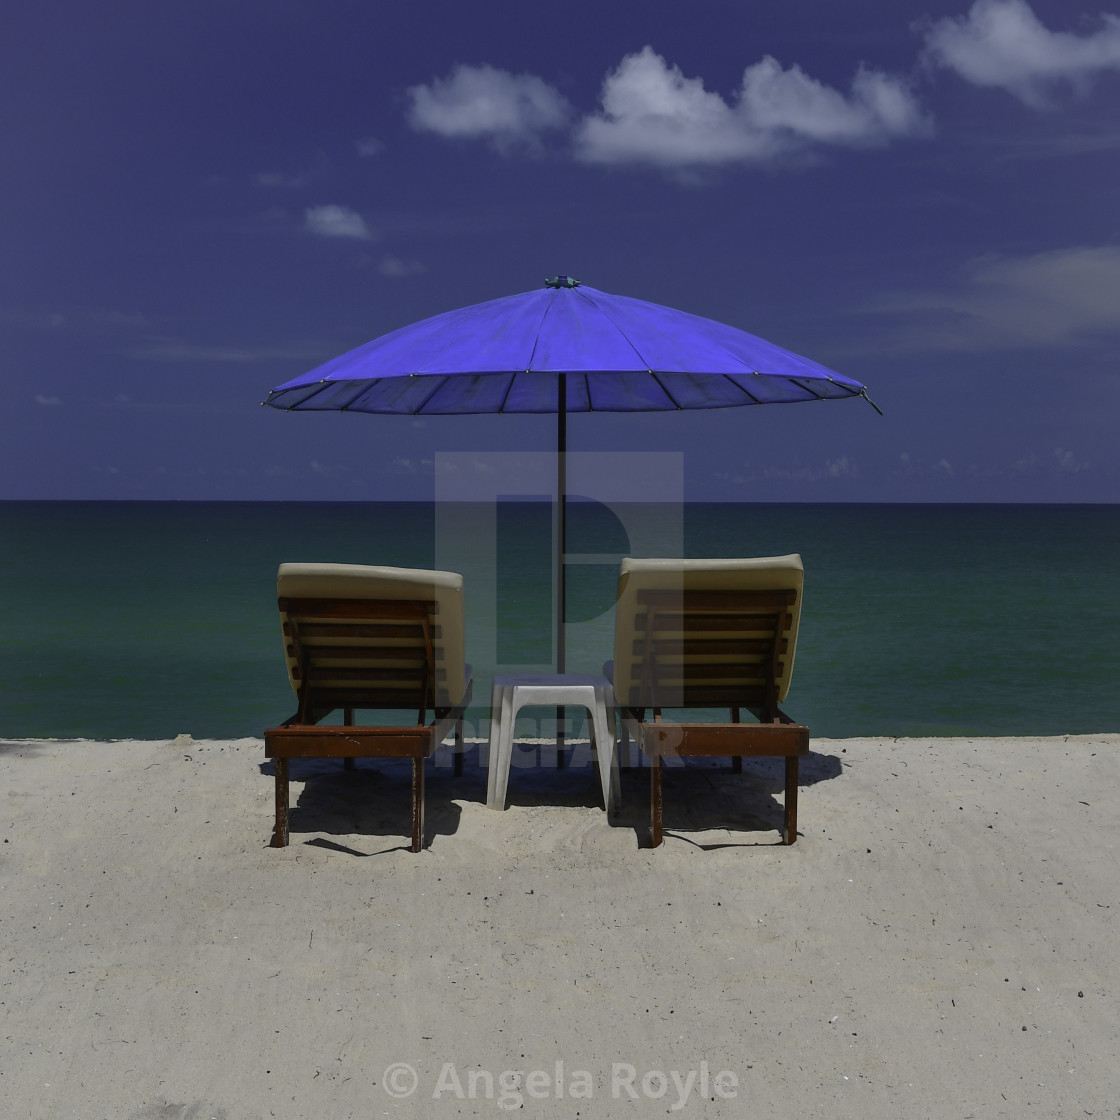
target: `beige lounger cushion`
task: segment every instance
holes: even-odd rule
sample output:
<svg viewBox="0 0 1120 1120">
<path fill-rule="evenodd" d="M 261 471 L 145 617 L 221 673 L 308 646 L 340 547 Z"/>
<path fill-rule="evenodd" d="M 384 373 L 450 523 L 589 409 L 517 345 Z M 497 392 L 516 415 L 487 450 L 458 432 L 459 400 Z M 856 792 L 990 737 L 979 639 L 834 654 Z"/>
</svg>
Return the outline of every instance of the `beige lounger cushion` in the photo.
<svg viewBox="0 0 1120 1120">
<path fill-rule="evenodd" d="M 438 605 L 432 617 L 433 641 L 437 671 L 435 702 L 436 707 L 454 706 L 462 700 L 466 689 L 463 599 L 463 579 L 459 573 L 379 566 L 320 563 L 286 563 L 280 565 L 277 580 L 277 598 L 321 598 L 411 600 L 433 600 Z M 292 689 L 298 693 L 295 662 L 288 656 L 287 665 Z"/>
<path fill-rule="evenodd" d="M 634 703 L 639 692 L 641 664 L 633 655 L 635 640 L 641 637 L 639 627 L 644 619 L 644 610 L 638 606 L 638 590 L 721 591 L 754 590 L 794 590 L 797 594 L 790 611 L 792 624 L 785 635 L 788 649 L 776 681 L 779 703 L 785 699 L 790 685 L 800 616 L 804 574 L 800 555 L 792 554 L 786 556 L 730 559 L 623 559 L 621 563 L 615 623 L 614 691 L 619 704 Z"/>
</svg>

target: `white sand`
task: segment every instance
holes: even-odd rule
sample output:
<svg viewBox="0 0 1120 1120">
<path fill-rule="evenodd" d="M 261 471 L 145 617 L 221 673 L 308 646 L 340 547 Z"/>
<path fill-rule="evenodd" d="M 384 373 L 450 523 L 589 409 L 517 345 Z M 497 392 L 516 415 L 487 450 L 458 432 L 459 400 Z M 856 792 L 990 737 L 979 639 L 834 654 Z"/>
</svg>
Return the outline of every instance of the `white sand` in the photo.
<svg viewBox="0 0 1120 1120">
<path fill-rule="evenodd" d="M 1119 735 L 1039 739 L 816 740 L 801 783 L 798 844 L 777 846 L 779 763 L 757 763 L 741 778 L 699 770 L 666 773 L 666 845 L 646 849 L 647 772 L 627 773 L 622 824 L 610 829 L 595 804 L 591 769 L 515 771 L 507 813 L 484 808 L 485 773 L 473 764 L 457 783 L 446 765 L 429 770 L 427 852 L 409 853 L 407 770 L 293 764 L 292 846 L 269 849 L 273 789 L 260 742 L 0 742 L 0 940 L 0 1111 L 6 1117 L 135 1120 L 485 1116 L 522 1103 L 521 1116 L 884 1117 L 1097 1117 L 1120 1113 L 1120 876 L 1117 869 Z M 409 1072 L 385 1078 L 393 1062 L 414 1067 L 419 1088 L 400 1100 Z M 539 1071 L 502 1099 L 502 1074 Z M 726 832 L 729 809 L 756 831 Z"/>
</svg>

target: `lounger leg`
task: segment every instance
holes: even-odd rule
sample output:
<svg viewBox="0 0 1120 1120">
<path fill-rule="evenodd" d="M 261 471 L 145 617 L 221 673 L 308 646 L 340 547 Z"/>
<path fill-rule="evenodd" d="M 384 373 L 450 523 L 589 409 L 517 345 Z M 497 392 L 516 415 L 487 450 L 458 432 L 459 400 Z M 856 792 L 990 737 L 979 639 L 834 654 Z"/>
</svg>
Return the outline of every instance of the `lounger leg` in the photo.
<svg viewBox="0 0 1120 1120">
<path fill-rule="evenodd" d="M 412 785 L 412 852 L 420 852 L 423 847 L 424 807 L 425 794 L 424 785 L 424 758 L 413 758 Z"/>
<path fill-rule="evenodd" d="M 457 778 L 461 777 L 463 772 L 463 753 L 464 749 L 463 726 L 463 721 L 461 718 L 455 724 L 453 753 L 453 775 Z"/>
<path fill-rule="evenodd" d="M 289 759 L 282 757 L 274 758 L 275 784 L 275 801 L 276 817 L 272 843 L 272 847 L 283 847 L 288 845 L 289 838 L 288 823 L 289 797 Z"/>
<path fill-rule="evenodd" d="M 651 847 L 658 847 L 662 842 L 663 820 L 662 785 L 662 757 L 658 755 L 653 758 L 651 765 Z"/>
<path fill-rule="evenodd" d="M 353 708 L 346 708 L 344 711 L 344 726 L 353 726 Z M 355 758 L 347 756 L 344 760 L 344 770 L 354 770 L 356 763 Z"/>
<path fill-rule="evenodd" d="M 785 831 L 784 842 L 788 845 L 795 844 L 797 836 L 797 805 L 799 766 L 799 756 L 787 756 L 786 761 L 785 807 Z"/>
<path fill-rule="evenodd" d="M 742 774 L 742 756 L 734 756 L 732 759 L 732 774 Z M 740 710 L 738 706 L 733 706 L 731 709 L 732 722 L 736 724 L 740 723 Z"/>
</svg>

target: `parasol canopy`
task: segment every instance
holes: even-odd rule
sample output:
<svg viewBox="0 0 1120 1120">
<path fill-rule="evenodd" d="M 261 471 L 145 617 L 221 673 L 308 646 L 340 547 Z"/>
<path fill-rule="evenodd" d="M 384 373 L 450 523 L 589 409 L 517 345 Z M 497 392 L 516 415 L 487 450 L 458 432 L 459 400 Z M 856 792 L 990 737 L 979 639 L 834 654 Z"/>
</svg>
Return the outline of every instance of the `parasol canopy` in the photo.
<svg viewBox="0 0 1120 1120">
<path fill-rule="evenodd" d="M 446 312 L 385 334 L 273 389 L 264 403 L 277 409 L 416 415 L 556 412 L 558 462 L 556 668 L 564 673 L 566 418 L 569 413 L 692 410 L 863 397 L 868 400 L 863 384 L 744 331 L 713 320 L 633 298 L 605 293 L 562 274 L 546 281 L 544 287 Z"/>
</svg>

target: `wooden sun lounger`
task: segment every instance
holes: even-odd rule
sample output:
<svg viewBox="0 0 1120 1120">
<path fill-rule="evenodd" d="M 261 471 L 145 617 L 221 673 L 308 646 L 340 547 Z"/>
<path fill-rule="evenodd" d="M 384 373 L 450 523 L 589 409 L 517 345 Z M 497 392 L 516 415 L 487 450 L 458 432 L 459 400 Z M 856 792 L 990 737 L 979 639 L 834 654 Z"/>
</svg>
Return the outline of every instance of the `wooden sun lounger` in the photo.
<svg viewBox="0 0 1120 1120">
<path fill-rule="evenodd" d="M 462 579 L 453 573 L 346 565 L 285 564 L 278 574 L 278 597 L 289 676 L 298 699 L 298 711 L 281 725 L 265 732 L 266 757 L 275 760 L 276 816 L 272 846 L 287 846 L 289 761 L 292 757 L 342 758 L 349 767 L 358 756 L 412 758 L 412 852 L 421 851 L 424 837 L 424 764 L 451 730 L 455 732 L 455 774 L 462 773 L 462 720 L 471 695 L 471 681 L 462 660 Z M 355 710 L 410 709 L 418 712 L 415 725 L 354 724 Z M 343 725 L 323 725 L 319 722 L 337 709 L 343 712 Z"/>
<path fill-rule="evenodd" d="M 651 844 L 657 847 L 663 839 L 663 757 L 730 757 L 737 772 L 743 757 L 776 756 L 785 758 L 784 844 L 796 842 L 799 758 L 809 753 L 809 729 L 789 718 L 778 706 L 788 691 L 796 643 L 803 575 L 799 556 L 739 560 L 624 560 L 620 578 L 613 671 L 616 695 L 624 726 L 651 760 Z M 663 708 L 726 708 L 732 720 L 726 723 L 674 723 L 662 721 Z M 752 713 L 759 722 L 740 722 L 743 709 Z"/>
</svg>

